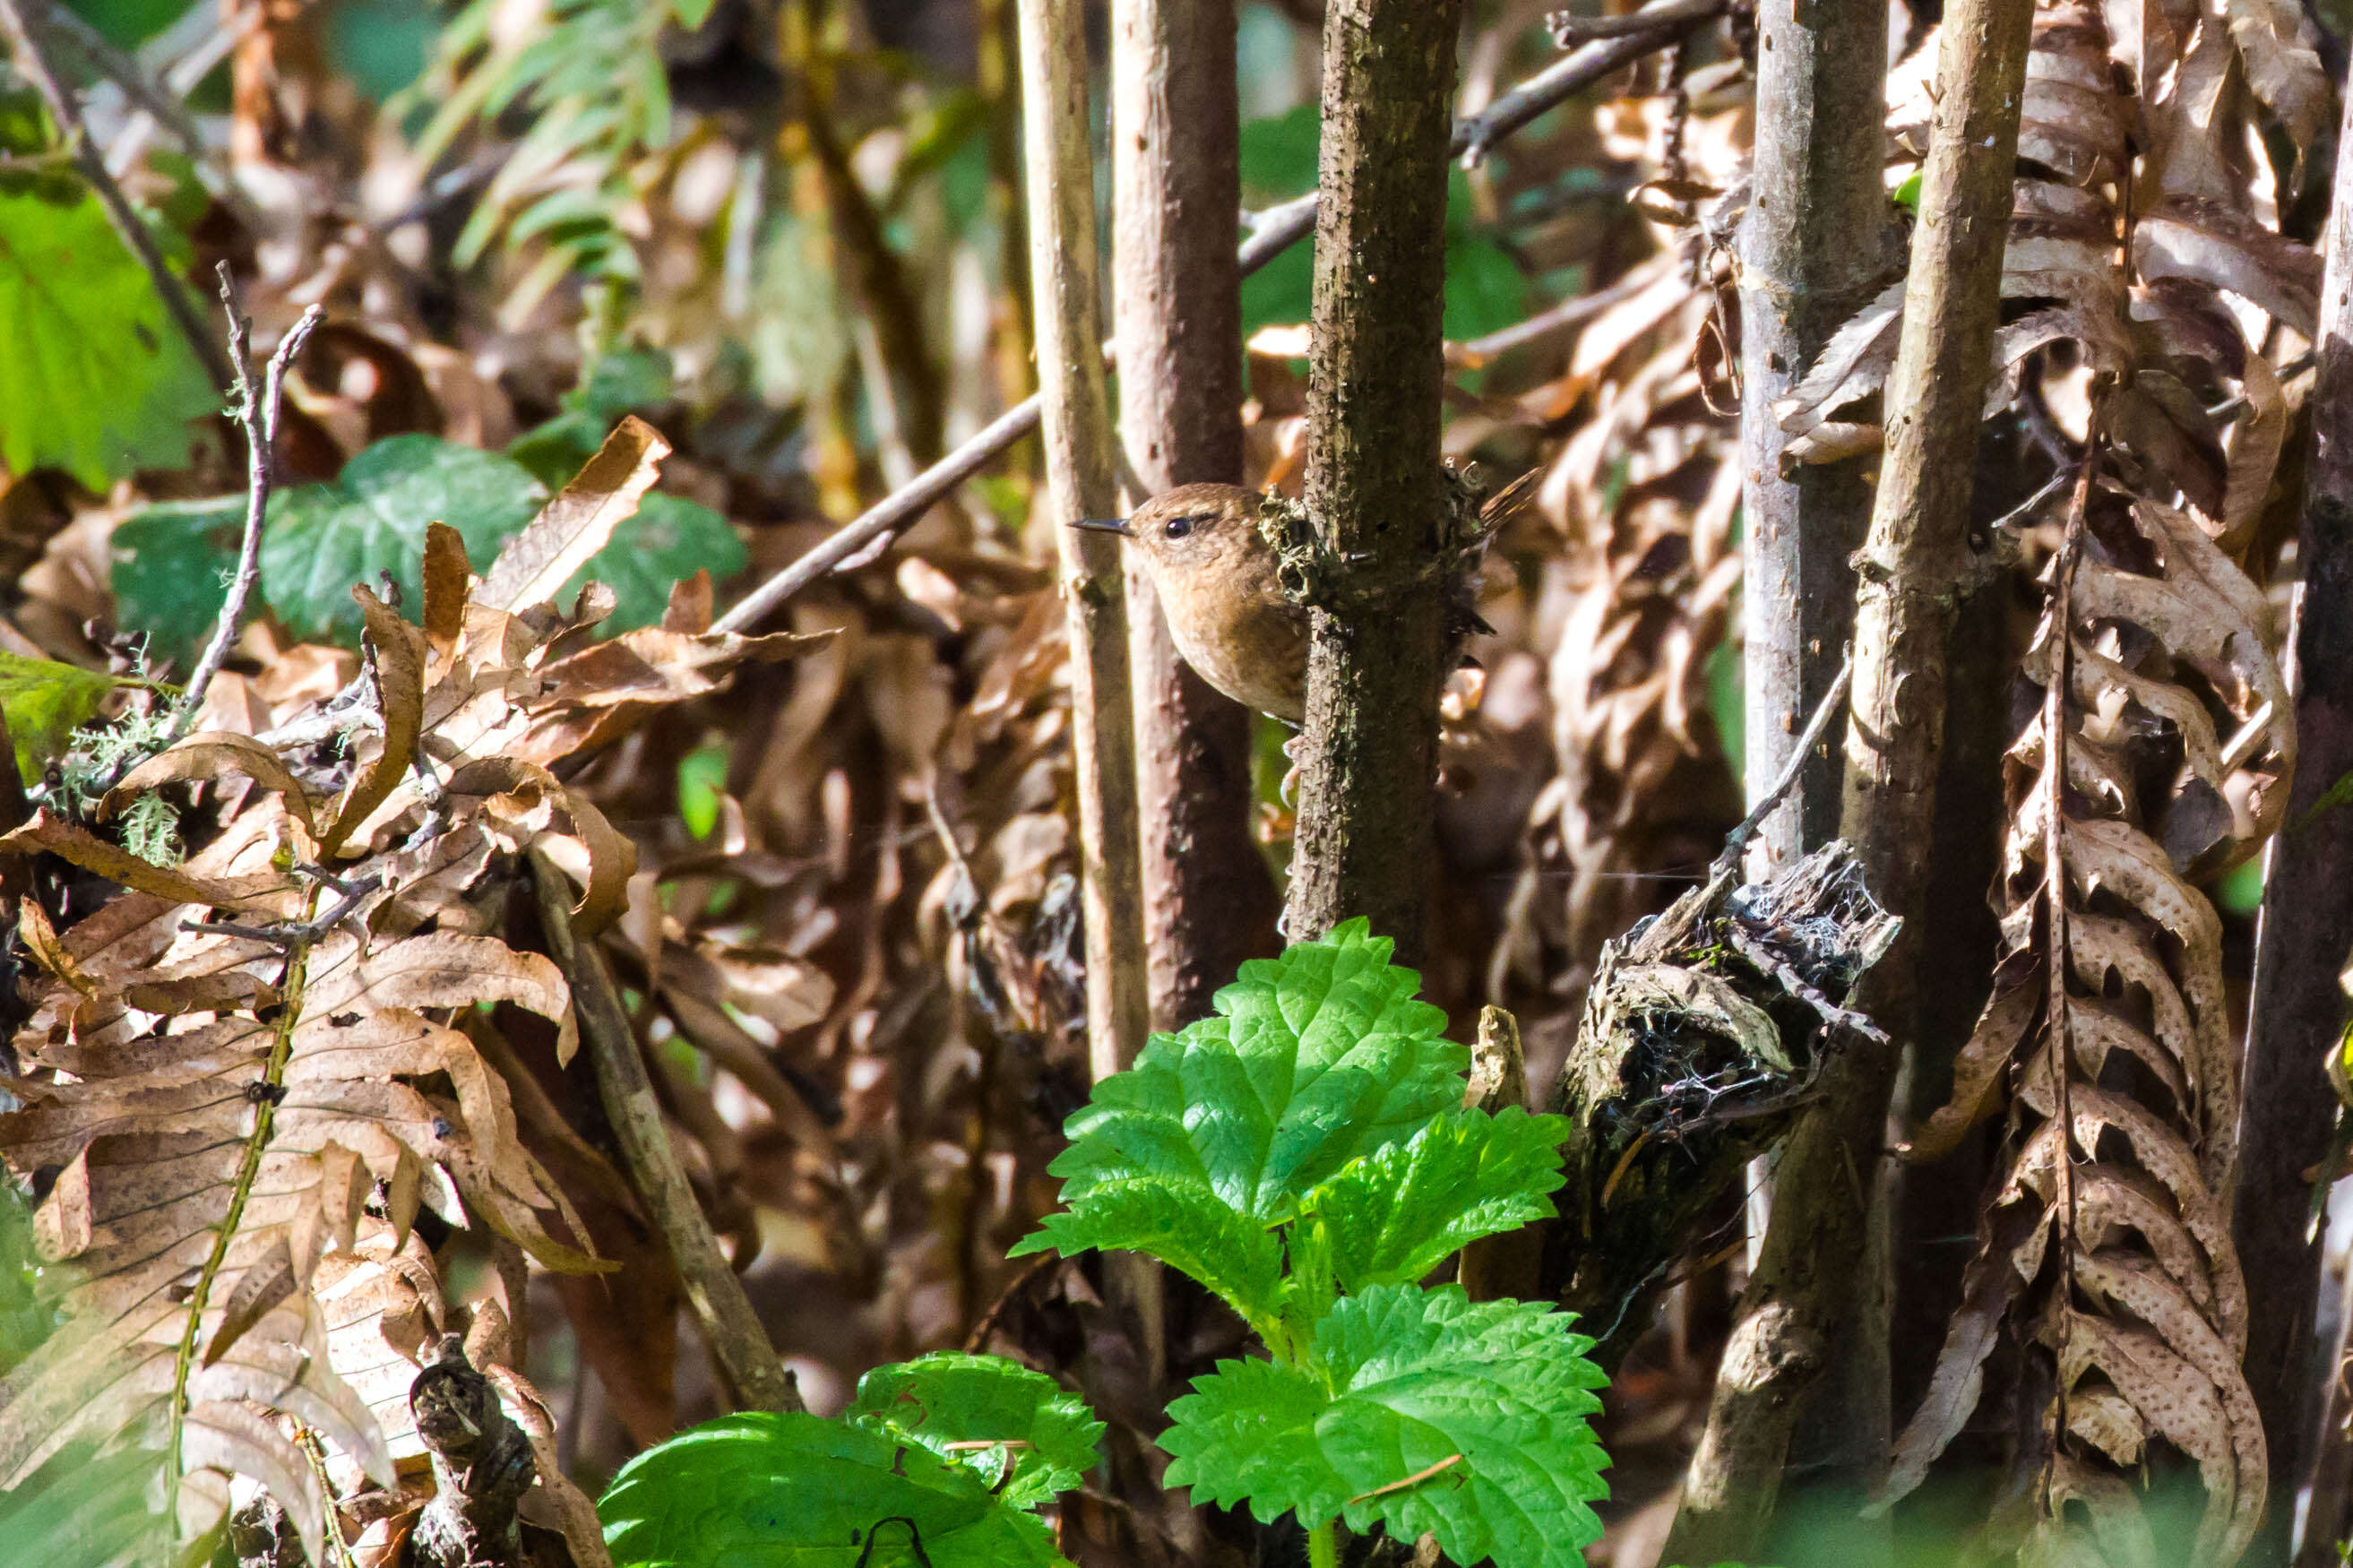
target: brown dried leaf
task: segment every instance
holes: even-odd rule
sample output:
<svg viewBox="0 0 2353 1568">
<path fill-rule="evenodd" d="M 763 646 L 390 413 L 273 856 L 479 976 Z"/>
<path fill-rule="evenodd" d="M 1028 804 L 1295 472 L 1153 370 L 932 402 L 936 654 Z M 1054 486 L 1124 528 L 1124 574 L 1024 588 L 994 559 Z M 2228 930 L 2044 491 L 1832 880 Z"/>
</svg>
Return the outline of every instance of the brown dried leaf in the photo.
<svg viewBox="0 0 2353 1568">
<path fill-rule="evenodd" d="M 422 565 L 422 630 L 437 672 L 452 658 L 463 632 L 472 575 L 461 536 L 444 522 L 427 523 Z"/>
<path fill-rule="evenodd" d="M 615 526 L 635 513 L 644 494 L 656 482 L 661 459 L 669 455 L 671 447 L 650 426 L 633 415 L 625 416 L 593 458 L 527 527 L 506 542 L 477 594 L 479 604 L 512 612 L 549 601 L 608 542 Z"/>
<path fill-rule="evenodd" d="M 363 611 L 384 723 L 375 756 L 357 773 L 320 846 L 322 858 L 333 857 L 352 835 L 399 785 L 413 764 L 423 727 L 425 637 L 361 585 L 351 590 Z"/>
<path fill-rule="evenodd" d="M 58 816 L 45 805 L 32 820 L 0 838 L 0 852 L 47 852 L 121 885 L 179 905 L 198 904 L 228 910 L 278 912 L 289 896 L 298 890 L 290 879 L 274 872 L 224 879 L 192 874 L 189 870 L 155 866 Z"/>
<path fill-rule="evenodd" d="M 282 796 L 288 815 L 300 830 L 297 853 L 315 854 L 315 830 L 308 795 L 276 752 L 247 735 L 220 731 L 195 732 L 136 766 L 103 797 L 96 816 L 102 823 L 127 807 L 136 798 L 174 781 L 209 781 L 225 773 L 239 774 Z"/>
</svg>

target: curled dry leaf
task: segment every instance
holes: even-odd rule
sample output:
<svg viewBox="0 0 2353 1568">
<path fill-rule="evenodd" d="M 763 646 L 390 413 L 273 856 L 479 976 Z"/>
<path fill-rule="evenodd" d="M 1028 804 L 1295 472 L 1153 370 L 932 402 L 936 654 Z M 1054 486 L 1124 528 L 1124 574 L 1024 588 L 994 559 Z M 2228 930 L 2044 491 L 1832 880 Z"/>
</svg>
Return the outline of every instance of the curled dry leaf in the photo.
<svg viewBox="0 0 2353 1568">
<path fill-rule="evenodd" d="M 75 1441 L 158 1449 L 182 1540 L 213 1529 L 238 1477 L 267 1488 L 320 1562 L 328 1500 L 299 1435 L 317 1437 L 342 1485 L 394 1486 L 394 1460 L 416 1451 L 406 1397 L 419 1358 L 443 1323 L 436 1268 L 413 1226 L 421 1209 L 452 1227 L 487 1227 L 559 1272 L 609 1268 L 557 1238 L 591 1234 L 524 1145 L 508 1083 L 459 1024 L 491 1005 L 553 1023 L 560 1049 L 572 1030 L 567 989 L 554 964 L 495 935 L 505 899 L 496 879 L 535 847 L 570 864 L 590 923 L 619 916 L 635 847 L 550 770 L 594 731 L 609 735 L 660 704 L 719 689 L 743 657 L 782 657 L 804 640 L 644 633 L 617 655 L 593 650 L 542 668 L 572 623 L 466 603 L 462 562 L 443 544 L 429 546 L 425 631 L 361 588 L 369 685 L 380 722 L 346 753 L 328 729 L 290 725 L 285 745 L 218 731 L 195 735 L 133 769 L 105 800 L 107 816 L 158 787 L 234 773 L 262 787 L 205 796 L 187 821 L 209 840 L 181 868 L 149 866 L 82 825 L 45 812 L 0 842 L 0 849 L 53 853 L 126 889 L 60 931 L 50 910 L 27 900 L 21 927 L 35 966 L 0 1152 L 20 1174 L 47 1177 L 36 1230 L 61 1280 L 67 1324 L 0 1385 L 0 1488 Z M 594 689 L 587 668 L 631 671 L 626 693 Z"/>
<path fill-rule="evenodd" d="M 660 462 L 670 451 L 670 444 L 648 424 L 633 416 L 626 416 L 586 465 L 523 530 L 505 543 L 475 596 L 481 605 L 513 612 L 550 601 L 607 543 L 616 526 L 634 514 L 659 475 Z"/>
<path fill-rule="evenodd" d="M 1989 1359 L 2001 1352 L 2041 1360 L 2050 1407 L 2019 1414 L 2021 1452 L 2044 1456 L 2020 1561 L 2147 1561 L 2144 1458 L 2158 1443 L 2192 1460 L 2205 1492 L 2194 1560 L 2235 1563 L 2259 1528 L 2269 1486 L 2263 1433 L 2242 1369 L 2248 1305 L 2223 1201 L 2235 1169 L 2239 1073 L 2222 981 L 2221 923 L 2197 882 L 2253 854 L 2279 823 L 2296 752 L 2269 603 L 2238 562 L 2268 494 L 2290 408 L 2253 310 L 2308 335 L 2316 267 L 2310 253 L 2257 220 L 2244 192 L 2195 155 L 2214 139 L 2217 29 L 2203 28 L 2178 69 L 2147 77 L 2137 100 L 2117 96 L 2137 63 L 2163 59 L 2170 26 L 2119 49 L 2093 9 L 2063 2 L 2039 12 L 2003 291 L 2042 304 L 2004 327 L 1997 393 L 2006 402 L 2056 363 L 2092 369 L 2091 403 L 2061 548 L 2044 574 L 2045 613 L 2023 674 L 2038 701 L 2006 759 L 2009 817 L 1998 896 L 2005 951 L 1978 1029 L 1956 1059 L 1952 1099 L 1914 1133 L 1912 1157 L 1936 1158 L 1974 1124 L 2007 1110 L 2006 1166 L 1984 1209 L 1978 1252 L 1926 1397 L 1899 1440 L 1885 1499 L 1911 1491 L 1978 1406 Z M 1882 387 L 1875 347 L 1899 299 L 1859 316 L 1783 409 L 1785 426 L 1806 433 Z M 2264 98 L 2301 138 L 2315 86 L 2261 5 L 2229 5 L 2230 35 Z M 2120 236 L 2135 263 L 2130 288 L 2117 264 Z"/>
</svg>

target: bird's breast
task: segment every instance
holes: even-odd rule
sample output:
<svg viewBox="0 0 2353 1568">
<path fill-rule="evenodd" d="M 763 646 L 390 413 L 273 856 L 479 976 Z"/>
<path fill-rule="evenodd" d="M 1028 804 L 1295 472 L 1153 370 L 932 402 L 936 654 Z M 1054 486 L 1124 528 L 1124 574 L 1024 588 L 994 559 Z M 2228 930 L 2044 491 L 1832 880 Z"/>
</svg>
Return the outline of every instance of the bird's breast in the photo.
<svg viewBox="0 0 2353 1568">
<path fill-rule="evenodd" d="M 1186 614 L 1170 605 L 1171 636 L 1183 658 L 1210 686 L 1244 705 L 1294 725 L 1303 722 L 1308 623 L 1305 610 L 1287 603 L 1247 604 L 1236 609 L 1229 602 L 1224 614 Z"/>
</svg>

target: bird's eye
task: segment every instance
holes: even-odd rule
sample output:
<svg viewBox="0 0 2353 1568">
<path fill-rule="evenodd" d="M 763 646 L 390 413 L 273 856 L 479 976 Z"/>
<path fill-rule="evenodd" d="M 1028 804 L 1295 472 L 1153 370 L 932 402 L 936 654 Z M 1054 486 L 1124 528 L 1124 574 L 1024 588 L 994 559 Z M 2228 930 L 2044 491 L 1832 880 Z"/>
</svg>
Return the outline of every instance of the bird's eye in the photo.
<svg viewBox="0 0 2353 1568">
<path fill-rule="evenodd" d="M 1184 538 L 1194 529 L 1197 520 L 1187 516 L 1181 516 L 1172 520 L 1166 524 L 1164 531 L 1166 538 L 1173 540 Z"/>
</svg>

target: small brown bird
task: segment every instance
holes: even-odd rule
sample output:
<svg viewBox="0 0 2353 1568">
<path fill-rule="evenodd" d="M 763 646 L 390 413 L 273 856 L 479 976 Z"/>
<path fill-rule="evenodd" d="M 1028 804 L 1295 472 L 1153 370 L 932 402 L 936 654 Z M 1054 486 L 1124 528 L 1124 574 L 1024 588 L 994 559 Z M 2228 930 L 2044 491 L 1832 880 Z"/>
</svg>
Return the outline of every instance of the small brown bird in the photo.
<svg viewBox="0 0 2353 1568">
<path fill-rule="evenodd" d="M 1277 554 L 1259 531 L 1261 495 L 1240 486 L 1199 482 L 1174 489 L 1148 500 L 1125 520 L 1083 521 L 1074 526 L 1120 533 L 1136 546 L 1153 582 L 1180 655 L 1210 685 L 1231 699 L 1295 726 L 1303 722 L 1310 625 L 1308 611 L 1287 597 L 1277 577 Z"/>
</svg>

